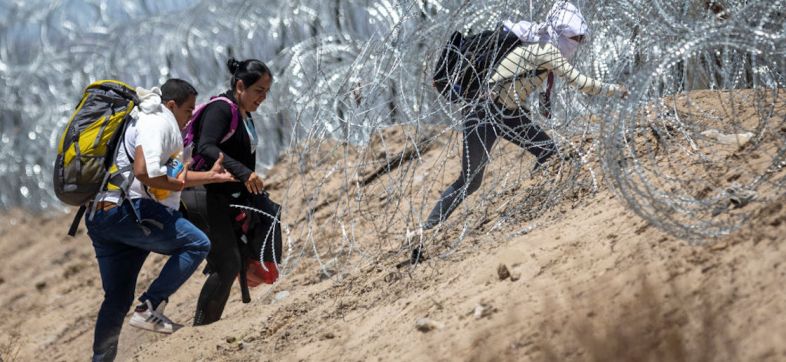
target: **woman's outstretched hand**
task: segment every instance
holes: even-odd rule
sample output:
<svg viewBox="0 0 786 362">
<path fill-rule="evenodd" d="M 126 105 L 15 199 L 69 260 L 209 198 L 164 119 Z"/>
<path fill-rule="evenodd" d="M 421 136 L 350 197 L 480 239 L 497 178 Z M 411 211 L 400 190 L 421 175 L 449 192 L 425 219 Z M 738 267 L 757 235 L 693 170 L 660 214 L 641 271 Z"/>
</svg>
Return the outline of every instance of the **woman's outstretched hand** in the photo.
<svg viewBox="0 0 786 362">
<path fill-rule="evenodd" d="M 248 191 L 253 194 L 261 194 L 264 190 L 264 184 L 262 180 L 256 173 L 257 172 L 252 172 L 248 179 L 245 183 L 245 185 Z"/>
</svg>

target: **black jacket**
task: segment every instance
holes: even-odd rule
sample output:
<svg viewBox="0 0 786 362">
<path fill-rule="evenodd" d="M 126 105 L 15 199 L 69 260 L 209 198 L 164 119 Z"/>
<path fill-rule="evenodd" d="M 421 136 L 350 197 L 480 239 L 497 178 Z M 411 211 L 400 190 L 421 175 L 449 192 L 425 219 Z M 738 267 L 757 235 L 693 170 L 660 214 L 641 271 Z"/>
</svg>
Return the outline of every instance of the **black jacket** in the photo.
<svg viewBox="0 0 786 362">
<path fill-rule="evenodd" d="M 211 192 L 219 192 L 229 194 L 247 190 L 243 184 L 255 170 L 256 160 L 256 153 L 252 153 L 250 140 L 241 117 L 238 121 L 238 125 L 233 135 L 225 143 L 220 143 L 228 131 L 231 123 L 232 115 L 230 106 L 224 102 L 213 102 L 207 107 L 196 121 L 197 132 L 196 139 L 195 153 L 202 155 L 206 162 L 208 168 L 212 167 L 220 152 L 224 154 L 223 166 L 237 179 L 243 183 L 235 182 L 212 184 L 206 185 L 206 189 Z M 238 104 L 231 90 L 220 95 Z M 248 113 L 246 117 L 252 117 Z"/>
</svg>

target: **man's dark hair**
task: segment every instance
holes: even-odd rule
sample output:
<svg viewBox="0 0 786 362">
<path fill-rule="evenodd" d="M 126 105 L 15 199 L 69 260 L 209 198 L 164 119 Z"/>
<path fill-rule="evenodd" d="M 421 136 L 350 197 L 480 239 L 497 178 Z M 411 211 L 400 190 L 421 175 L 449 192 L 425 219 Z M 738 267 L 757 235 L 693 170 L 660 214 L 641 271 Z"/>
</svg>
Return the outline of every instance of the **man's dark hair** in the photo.
<svg viewBox="0 0 786 362">
<path fill-rule="evenodd" d="M 171 100 L 174 100 L 177 106 L 181 106 L 190 96 L 197 96 L 198 93 L 194 87 L 189 83 L 183 80 L 172 78 L 174 79 L 169 79 L 161 86 L 162 98 L 162 102 L 167 102 Z"/>
</svg>

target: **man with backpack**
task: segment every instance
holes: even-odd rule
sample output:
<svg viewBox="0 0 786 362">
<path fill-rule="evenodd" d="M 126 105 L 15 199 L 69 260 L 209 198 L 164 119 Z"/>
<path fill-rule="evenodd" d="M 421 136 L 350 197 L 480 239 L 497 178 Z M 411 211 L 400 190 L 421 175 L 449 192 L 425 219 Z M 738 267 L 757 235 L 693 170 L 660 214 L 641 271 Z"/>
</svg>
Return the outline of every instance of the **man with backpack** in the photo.
<svg viewBox="0 0 786 362">
<path fill-rule="evenodd" d="M 129 322 L 131 326 L 162 333 L 171 333 L 181 327 L 163 314 L 169 297 L 189 278 L 209 252 L 210 244 L 208 237 L 179 213 L 180 192 L 185 187 L 209 183 L 234 181 L 233 177 L 222 168 L 220 160 L 210 170 L 203 172 L 188 172 L 189 150 L 184 150 L 181 131 L 188 121 L 195 106 L 196 90 L 186 81 L 171 78 L 159 89 L 136 88 L 137 97 L 142 102 L 133 110 L 117 147 L 116 156 L 111 170 L 127 170 L 121 179 L 131 180 L 130 185 L 115 185 L 112 181 L 96 196 L 86 221 L 88 232 L 95 249 L 105 296 L 97 317 L 93 349 L 93 361 L 114 361 L 123 320 L 133 301 L 138 274 L 148 254 L 153 252 L 170 256 L 159 275 L 141 296 Z"/>
</svg>

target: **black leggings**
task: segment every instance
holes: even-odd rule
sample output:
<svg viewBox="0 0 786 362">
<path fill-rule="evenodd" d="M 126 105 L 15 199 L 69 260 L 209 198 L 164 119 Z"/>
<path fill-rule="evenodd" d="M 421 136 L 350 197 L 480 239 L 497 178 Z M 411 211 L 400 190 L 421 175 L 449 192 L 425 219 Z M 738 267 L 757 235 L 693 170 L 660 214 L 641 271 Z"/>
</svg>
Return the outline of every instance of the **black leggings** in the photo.
<svg viewBox="0 0 786 362">
<path fill-rule="evenodd" d="M 194 321 L 194 326 L 210 324 L 220 319 L 230 294 L 232 284 L 241 270 L 241 256 L 233 218 L 237 214 L 237 210 L 229 207 L 230 204 L 240 204 L 223 193 L 207 192 L 207 214 L 209 225 L 209 235 L 211 243 L 210 251 L 207 257 L 209 271 L 209 275 L 201 291 L 197 305 Z M 253 197 L 253 206 L 271 215 L 277 215 L 279 209 L 268 197 Z M 272 231 L 278 234 L 273 237 L 280 241 L 281 228 L 277 220 L 273 224 L 276 228 Z"/>
<path fill-rule="evenodd" d="M 489 153 L 499 136 L 525 149 L 536 157 L 536 168 L 557 152 L 557 148 L 552 139 L 538 126 L 532 123 L 523 109 L 509 110 L 500 105 L 492 103 L 484 103 L 473 109 L 466 117 L 463 133 L 462 171 L 456 180 L 442 194 L 439 200 L 431 212 L 426 223 L 421 226 L 425 229 L 429 229 L 446 220 L 466 197 L 476 191 L 481 185 L 485 168 L 489 160 Z"/>
</svg>

